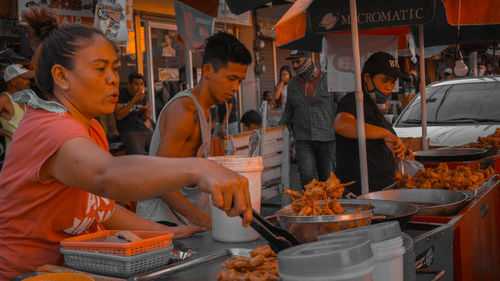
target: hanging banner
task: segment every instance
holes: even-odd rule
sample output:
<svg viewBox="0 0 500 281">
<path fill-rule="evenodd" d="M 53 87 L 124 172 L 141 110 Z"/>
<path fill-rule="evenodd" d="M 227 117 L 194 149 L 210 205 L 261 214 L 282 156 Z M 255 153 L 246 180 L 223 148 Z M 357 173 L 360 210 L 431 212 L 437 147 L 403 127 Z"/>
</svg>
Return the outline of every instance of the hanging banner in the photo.
<svg viewBox="0 0 500 281">
<path fill-rule="evenodd" d="M 117 46 L 124 47 L 128 45 L 128 31 L 126 19 L 126 10 L 127 0 L 98 0 L 96 7 L 96 12 L 94 23 L 94 27 L 99 30 L 111 41 Z"/>
<path fill-rule="evenodd" d="M 133 10 L 133 0 L 127 0 L 126 13 L 127 30 L 130 32 L 133 32 L 134 30 Z"/>
<path fill-rule="evenodd" d="M 224 0 L 220 0 L 219 3 L 219 7 L 217 16 L 216 21 L 220 23 L 234 24 L 239 25 L 249 26 L 251 25 L 250 20 L 250 12 L 245 12 L 238 15 L 232 13 L 228 5 L 224 5 L 225 1 Z M 251 1 L 245 1 L 248 2 L 253 2 Z"/>
<path fill-rule="evenodd" d="M 23 11 L 27 11 L 33 6 L 39 7 L 43 4 L 44 5 L 48 5 L 58 20 L 58 24 L 80 24 L 84 25 L 93 26 L 94 20 L 94 14 L 93 12 L 95 8 L 93 0 L 68 0 L 60 1 L 34 0 L 18 0 L 18 17 L 21 22 L 21 15 Z"/>
<path fill-rule="evenodd" d="M 215 18 L 197 10 L 188 5 L 176 0 L 174 5 L 175 7 L 176 21 L 178 32 L 187 48 L 191 50 L 198 49 L 204 44 L 205 40 L 213 34 L 215 22 Z"/>
<path fill-rule="evenodd" d="M 351 92 L 355 90 L 355 83 L 354 62 L 353 58 L 351 34 L 330 33 L 325 35 L 327 46 L 327 71 L 328 90 L 332 92 Z M 373 53 L 381 51 L 389 53 L 397 58 L 398 37 L 394 36 L 371 35 L 359 34 L 359 40 L 361 67 L 361 71 L 366 60 Z M 398 84 L 394 89 L 399 89 Z"/>
</svg>

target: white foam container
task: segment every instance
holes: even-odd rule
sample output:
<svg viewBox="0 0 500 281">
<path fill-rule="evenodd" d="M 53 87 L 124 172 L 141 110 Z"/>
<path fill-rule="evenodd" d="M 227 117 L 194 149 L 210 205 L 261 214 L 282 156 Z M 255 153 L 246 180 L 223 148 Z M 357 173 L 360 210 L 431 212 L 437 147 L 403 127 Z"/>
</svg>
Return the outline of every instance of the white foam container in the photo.
<svg viewBox="0 0 500 281">
<path fill-rule="evenodd" d="M 263 169 L 261 157 L 222 156 L 218 157 L 210 157 L 209 159 L 247 178 L 249 183 L 249 191 L 252 208 L 256 211 L 260 213 L 261 199 L 261 173 Z M 222 242 L 245 242 L 255 240 L 259 238 L 259 234 L 250 227 L 242 227 L 242 220 L 239 216 L 235 217 L 228 217 L 225 212 L 210 204 L 210 208 L 212 221 L 212 235 L 213 239 Z"/>
</svg>

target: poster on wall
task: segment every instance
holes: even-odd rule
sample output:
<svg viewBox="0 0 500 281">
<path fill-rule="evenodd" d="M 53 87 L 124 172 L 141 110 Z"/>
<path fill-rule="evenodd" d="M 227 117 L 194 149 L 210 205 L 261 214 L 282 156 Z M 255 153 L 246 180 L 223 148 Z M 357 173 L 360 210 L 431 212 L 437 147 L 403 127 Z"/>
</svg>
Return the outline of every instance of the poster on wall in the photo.
<svg viewBox="0 0 500 281">
<path fill-rule="evenodd" d="M 127 0 L 98 0 L 96 7 L 96 14 L 94 20 L 94 27 L 99 30 L 111 41 L 117 46 L 124 47 L 128 45 L 128 31 L 126 19 L 126 10 Z"/>
<path fill-rule="evenodd" d="M 158 72 L 159 80 L 162 81 L 179 81 L 179 69 L 175 68 L 158 68 Z"/>
<path fill-rule="evenodd" d="M 355 90 L 355 83 L 354 62 L 353 58 L 351 34 L 333 34 L 326 34 L 325 38 L 328 45 L 327 52 L 327 71 L 328 91 L 335 92 L 351 92 Z M 397 58 L 398 37 L 394 36 L 370 35 L 364 34 L 359 34 L 359 42 L 361 61 L 361 72 L 365 61 L 372 54 L 379 51 L 383 51 L 389 53 Z M 398 84 L 394 89 L 399 89 Z"/>
<path fill-rule="evenodd" d="M 94 20 L 94 10 L 95 8 L 93 0 L 72 0 L 58 1 L 36 0 L 18 0 L 18 17 L 21 22 L 21 15 L 23 11 L 28 11 L 32 6 L 39 7 L 42 5 L 48 5 L 57 18 L 59 24 L 80 24 L 84 25 L 93 26 Z"/>
<path fill-rule="evenodd" d="M 188 5 L 176 0 L 175 3 L 176 25 L 177 23 L 178 32 L 188 49 L 193 50 L 201 48 L 205 40 L 213 34 L 215 22 L 215 18 L 208 15 Z"/>
</svg>

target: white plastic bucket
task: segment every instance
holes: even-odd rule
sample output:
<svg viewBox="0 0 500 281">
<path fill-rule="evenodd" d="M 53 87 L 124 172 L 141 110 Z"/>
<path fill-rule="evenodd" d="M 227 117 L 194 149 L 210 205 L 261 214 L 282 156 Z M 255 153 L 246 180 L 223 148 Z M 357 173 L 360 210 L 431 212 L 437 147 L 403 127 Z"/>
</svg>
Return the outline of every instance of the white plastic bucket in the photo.
<svg viewBox="0 0 500 281">
<path fill-rule="evenodd" d="M 212 160 L 237 173 L 247 178 L 249 182 L 249 190 L 252 208 L 258 212 L 260 212 L 261 200 L 261 173 L 263 169 L 261 157 L 223 156 L 218 157 L 210 157 L 209 160 Z M 243 227 L 241 218 L 239 216 L 235 217 L 228 217 L 226 213 L 210 204 L 212 221 L 212 235 L 213 239 L 222 242 L 243 242 L 255 240 L 259 238 L 259 234 L 250 227 Z"/>
<path fill-rule="evenodd" d="M 405 252 L 405 249 L 403 245 L 403 240 L 401 236 L 395 238 L 379 242 L 373 243 L 371 245 L 374 256 L 374 260 L 373 281 L 403 281 L 404 272 L 403 269 L 403 256 Z"/>
</svg>

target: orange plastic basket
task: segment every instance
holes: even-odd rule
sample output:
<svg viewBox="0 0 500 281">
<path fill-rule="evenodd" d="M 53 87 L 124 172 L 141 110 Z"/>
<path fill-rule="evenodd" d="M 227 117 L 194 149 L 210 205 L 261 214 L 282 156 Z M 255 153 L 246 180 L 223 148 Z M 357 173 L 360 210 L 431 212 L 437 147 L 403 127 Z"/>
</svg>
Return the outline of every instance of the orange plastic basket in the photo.
<svg viewBox="0 0 500 281">
<path fill-rule="evenodd" d="M 168 232 L 146 231 L 131 231 L 144 240 L 127 243 L 123 243 L 103 242 L 107 237 L 112 236 L 122 230 L 108 230 L 99 232 L 77 236 L 65 239 L 60 242 L 61 246 L 67 249 L 90 252 L 95 252 L 123 256 L 131 256 L 168 247 L 170 246 L 173 234 Z"/>
</svg>

